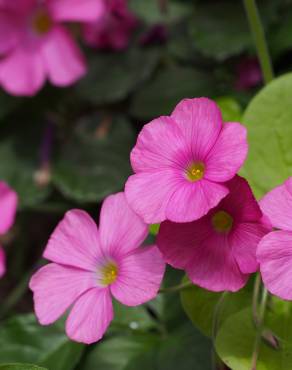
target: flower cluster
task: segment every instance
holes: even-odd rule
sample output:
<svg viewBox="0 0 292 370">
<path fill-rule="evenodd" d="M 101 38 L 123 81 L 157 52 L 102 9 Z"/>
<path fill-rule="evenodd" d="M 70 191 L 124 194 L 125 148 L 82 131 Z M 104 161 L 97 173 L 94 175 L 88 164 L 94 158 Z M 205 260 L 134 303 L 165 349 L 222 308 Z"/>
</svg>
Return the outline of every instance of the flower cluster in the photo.
<svg viewBox="0 0 292 370">
<path fill-rule="evenodd" d="M 265 282 L 271 291 L 285 298 L 292 298 L 292 291 L 286 267 L 292 265 L 292 224 L 290 220 L 292 205 L 292 179 L 266 196 L 259 205 L 255 198 L 247 181 L 236 174 L 245 161 L 248 149 L 246 130 L 239 122 L 223 122 L 220 110 L 214 102 L 206 98 L 181 100 L 170 116 L 159 117 L 144 126 L 131 153 L 131 162 L 134 173 L 125 184 L 125 192 L 109 196 L 102 205 L 99 230 L 89 214 L 81 210 L 69 211 L 55 229 L 45 249 L 44 256 L 50 263 L 35 273 L 30 282 L 30 287 L 34 294 L 35 312 L 41 324 L 46 325 L 53 322 L 70 309 L 66 324 L 66 331 L 69 337 L 78 342 L 93 343 L 103 336 L 113 317 L 112 296 L 126 306 L 139 305 L 156 297 L 163 278 L 166 262 L 175 268 L 184 269 L 191 282 L 212 291 L 237 291 L 245 285 L 250 275 L 260 268 Z M 143 243 L 148 233 L 148 226 L 152 223 L 161 223 L 156 245 L 144 246 Z M 271 232 L 272 224 L 286 231 Z"/>
</svg>

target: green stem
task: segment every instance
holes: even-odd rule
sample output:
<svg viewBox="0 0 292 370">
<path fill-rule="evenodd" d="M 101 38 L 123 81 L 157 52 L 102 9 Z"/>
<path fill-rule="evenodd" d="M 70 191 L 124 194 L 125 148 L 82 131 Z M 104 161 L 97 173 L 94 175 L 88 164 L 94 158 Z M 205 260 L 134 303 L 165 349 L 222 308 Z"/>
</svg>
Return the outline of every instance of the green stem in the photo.
<svg viewBox="0 0 292 370">
<path fill-rule="evenodd" d="M 187 281 L 187 282 L 176 285 L 171 287 L 161 288 L 159 291 L 159 293 L 171 293 L 180 291 L 190 287 L 193 285 L 190 281 Z"/>
<path fill-rule="evenodd" d="M 262 335 L 264 324 L 264 319 L 267 303 L 268 296 L 268 292 L 266 288 L 264 287 L 263 286 L 262 296 L 260 305 L 259 309 L 258 322 L 256 335 L 252 357 L 251 370 L 256 370 L 257 368 L 257 364 L 259 353 Z"/>
<path fill-rule="evenodd" d="M 261 284 L 261 279 L 260 274 L 257 274 L 255 280 L 253 293 L 252 304 L 252 309 L 253 319 L 255 326 L 256 327 L 257 327 L 259 323 L 258 310 L 258 303 L 260 290 Z"/>
<path fill-rule="evenodd" d="M 265 84 L 269 83 L 274 77 L 274 75 L 271 60 L 269 53 L 264 31 L 263 27 L 255 0 L 243 0 L 244 2 L 245 8 L 247 15 L 251 32 L 253 36 L 257 51 L 258 56 L 262 71 Z"/>
</svg>

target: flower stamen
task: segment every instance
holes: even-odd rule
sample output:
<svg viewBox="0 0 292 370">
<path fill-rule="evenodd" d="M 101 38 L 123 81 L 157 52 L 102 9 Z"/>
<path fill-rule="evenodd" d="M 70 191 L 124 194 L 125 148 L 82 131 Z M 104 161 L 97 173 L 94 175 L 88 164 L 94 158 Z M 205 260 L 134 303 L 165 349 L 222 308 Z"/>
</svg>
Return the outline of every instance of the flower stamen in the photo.
<svg viewBox="0 0 292 370">
<path fill-rule="evenodd" d="M 186 173 L 188 180 L 192 182 L 200 180 L 203 178 L 205 170 L 205 167 L 203 163 L 201 162 L 195 162 L 193 163 L 187 167 Z"/>
<path fill-rule="evenodd" d="M 217 212 L 213 215 L 211 220 L 213 228 L 218 232 L 221 233 L 228 233 L 231 229 L 233 225 L 233 217 L 229 214 L 226 212 L 221 210 Z"/>
<path fill-rule="evenodd" d="M 53 24 L 52 20 L 50 16 L 46 11 L 42 10 L 38 10 L 35 15 L 33 19 L 32 24 L 33 28 L 36 33 L 41 35 L 46 33 L 49 32 L 53 25 Z"/>
<path fill-rule="evenodd" d="M 101 273 L 102 277 L 101 280 L 102 284 L 106 286 L 111 284 L 115 282 L 117 278 L 118 274 L 118 268 L 116 264 L 116 263 L 112 262 L 107 262 L 101 269 Z"/>
</svg>

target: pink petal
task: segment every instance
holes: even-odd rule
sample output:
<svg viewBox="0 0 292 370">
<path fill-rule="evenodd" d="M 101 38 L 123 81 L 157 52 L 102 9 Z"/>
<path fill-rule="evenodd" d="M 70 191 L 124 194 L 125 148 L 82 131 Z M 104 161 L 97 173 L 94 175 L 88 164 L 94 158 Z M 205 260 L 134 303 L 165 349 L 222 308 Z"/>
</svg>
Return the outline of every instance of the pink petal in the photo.
<svg viewBox="0 0 292 370">
<path fill-rule="evenodd" d="M 188 146 L 192 147 L 192 151 L 194 156 L 194 159 L 201 160 L 205 157 L 212 148 L 215 143 L 222 128 L 222 116 L 220 111 L 216 104 L 211 100 L 207 98 L 197 98 L 193 99 L 183 99 L 176 107 L 170 117 L 178 124 Z"/>
<path fill-rule="evenodd" d="M 94 274 L 83 270 L 59 265 L 52 263 L 43 267 L 37 272 L 32 277 L 29 285 L 34 294 L 34 302 L 36 314 L 40 323 L 44 325 L 50 324 L 58 319 L 81 294 L 91 288 L 96 286 Z"/>
<path fill-rule="evenodd" d="M 263 198 L 260 202 L 260 206 L 263 212 L 269 219 L 274 227 L 286 230 L 292 231 L 292 177 L 290 177 L 285 183 L 275 188 L 268 193 Z"/>
<path fill-rule="evenodd" d="M 175 222 L 189 222 L 198 219 L 207 214 L 210 209 L 218 205 L 219 202 L 228 194 L 228 190 L 225 186 L 201 179 L 200 181 L 191 183 L 192 182 L 186 182 L 179 187 L 173 194 L 168 203 L 166 211 L 166 218 Z"/>
<path fill-rule="evenodd" d="M 7 92 L 13 95 L 20 96 L 18 95 L 29 96 L 35 95 L 42 87 L 45 81 L 45 72 L 41 57 L 37 50 L 23 47 L 24 46 L 19 46 L 0 61 L 0 83 Z"/>
<path fill-rule="evenodd" d="M 63 220 L 59 223 L 51 236 L 44 253 L 44 258 L 60 264 L 72 266 L 91 271 L 95 271 L 101 252 L 97 226 L 90 216 L 84 211 L 75 209 L 67 212 Z"/>
<path fill-rule="evenodd" d="M 19 26 L 18 25 L 20 20 L 14 15 L 10 12 L 4 11 L 0 9 L 0 54 L 2 54 L 6 53 L 16 46 L 18 43 L 20 39 L 21 35 L 21 31 Z"/>
<path fill-rule="evenodd" d="M 152 299 L 157 295 L 165 270 L 165 265 L 160 252 L 156 246 L 152 246 L 148 247 L 143 247 L 138 249 L 124 258 L 119 262 L 118 279 L 110 288 L 114 297 L 122 303 L 128 306 L 136 306 L 144 303 Z"/>
<path fill-rule="evenodd" d="M 157 242 L 159 248 L 162 253 L 164 259 L 167 263 L 176 268 L 184 269 L 188 264 L 194 255 L 196 246 L 200 245 L 209 235 L 213 233 L 210 222 L 209 217 L 204 217 L 195 222 L 187 223 L 176 223 L 167 221 L 163 222 L 160 226 Z"/>
<path fill-rule="evenodd" d="M 257 247 L 262 238 L 271 230 L 264 225 L 258 222 L 259 223 L 242 223 L 236 226 L 235 230 L 231 233 L 229 241 L 232 246 L 233 254 L 240 268 L 241 272 L 246 273 L 252 273 L 258 271 L 258 263 L 256 257 L 256 253 Z"/>
<path fill-rule="evenodd" d="M 48 77 L 51 83 L 57 86 L 64 87 L 72 84 L 86 74 L 86 67 L 84 57 L 73 39 L 67 30 L 61 26 L 57 27 L 54 27 L 43 44 L 42 47 L 41 53 Z"/>
<path fill-rule="evenodd" d="M 93 21 L 103 16 L 106 9 L 104 0 L 51 0 L 48 4 L 50 10 L 54 20 L 59 21 Z"/>
<path fill-rule="evenodd" d="M 85 293 L 76 301 L 66 322 L 66 334 L 74 341 L 90 344 L 101 339 L 113 318 L 113 310 L 111 298 L 108 289 L 91 289 Z"/>
<path fill-rule="evenodd" d="M 115 255 L 120 256 L 126 254 L 142 244 L 148 234 L 148 227 L 142 220 L 129 206 L 123 192 L 107 197 L 103 203 L 100 216 L 100 240 L 104 253 L 113 256 Z"/>
<path fill-rule="evenodd" d="M 144 126 L 138 137 L 137 142 L 131 153 L 131 163 L 135 172 L 154 171 L 172 168 L 180 169 L 184 171 L 186 166 L 191 159 L 191 145 L 187 149 L 187 144 L 182 135 L 174 120 L 169 117 L 163 116 L 152 121 Z"/>
<path fill-rule="evenodd" d="M 259 244 L 257 252 L 257 258 L 260 265 L 260 269 L 263 281 L 268 290 L 273 294 L 285 299 L 290 300 L 292 299 L 292 233 L 288 231 L 277 231 L 270 233 L 263 238 Z"/>
<path fill-rule="evenodd" d="M 10 229 L 13 224 L 15 220 L 16 210 L 17 210 L 18 198 L 17 193 L 8 186 L 5 182 L 1 181 L 0 182 L 0 208 L 1 212 L 0 225 L 0 234 L 4 234 L 5 233 Z"/>
<path fill-rule="evenodd" d="M 237 223 L 242 222 L 258 222 L 263 216 L 257 201 L 256 200 L 248 183 L 245 179 L 237 175 L 231 180 L 225 184 L 230 191 L 227 197 L 223 199 L 220 205 L 221 208 L 228 212 L 233 216 Z"/>
<path fill-rule="evenodd" d="M 160 223 L 166 219 L 166 211 L 167 205 L 173 193 L 180 185 L 184 177 L 180 179 L 174 170 L 163 170 L 163 171 L 139 173 L 128 178 L 125 188 L 125 193 L 128 203 L 137 214 L 147 223 Z"/>
<path fill-rule="evenodd" d="M 246 128 L 238 123 L 225 123 L 218 139 L 209 153 L 205 160 L 206 166 L 205 178 L 214 181 L 223 182 L 231 179 L 238 171 L 243 164 L 247 155 L 248 147 L 246 135 L 247 135 Z"/>
<path fill-rule="evenodd" d="M 5 275 L 6 271 L 6 258 L 5 253 L 2 247 L 0 245 L 0 278 L 1 278 Z"/>
<path fill-rule="evenodd" d="M 237 291 L 245 285 L 248 279 L 248 275 L 242 273 L 239 268 L 237 262 L 232 253 L 230 244 L 229 244 L 227 236 L 213 233 L 201 244 L 194 248 L 194 256 L 186 268 L 186 272 L 193 283 L 212 291 Z"/>
</svg>

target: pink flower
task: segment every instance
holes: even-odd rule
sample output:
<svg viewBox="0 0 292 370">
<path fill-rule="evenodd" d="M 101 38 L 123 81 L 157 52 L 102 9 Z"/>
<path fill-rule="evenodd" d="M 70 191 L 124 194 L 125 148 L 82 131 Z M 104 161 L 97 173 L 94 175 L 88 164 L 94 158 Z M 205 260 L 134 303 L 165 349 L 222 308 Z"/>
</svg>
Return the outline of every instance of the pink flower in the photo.
<svg viewBox="0 0 292 370">
<path fill-rule="evenodd" d="M 136 213 L 142 217 L 146 223 L 158 223 L 168 219 L 175 222 L 189 222 L 200 218 L 219 203 L 229 192 L 224 183 L 232 178 L 244 162 L 248 148 L 246 137 L 246 130 L 241 124 L 232 122 L 223 124 L 220 110 L 214 102 L 206 98 L 197 98 L 195 99 L 185 99 L 178 104 L 170 116 L 163 116 L 145 125 L 140 134 L 131 155 L 131 163 L 135 174 L 128 179 L 125 190 L 127 200 Z"/>
<path fill-rule="evenodd" d="M 241 62 L 237 65 L 236 70 L 236 77 L 235 88 L 240 91 L 244 91 L 254 87 L 258 85 L 262 80 L 262 75 L 260 66 L 258 61 L 257 58 L 249 57 L 250 58 L 245 58 L 241 60 Z"/>
<path fill-rule="evenodd" d="M 66 330 L 68 337 L 79 342 L 90 343 L 100 340 L 113 318 L 112 296 L 122 303 L 128 306 L 136 306 L 154 298 L 158 291 L 165 269 L 165 264 L 162 259 L 161 254 L 156 246 L 140 247 L 148 233 L 148 228 L 136 214 L 128 207 L 123 192 L 107 197 L 103 204 L 100 217 L 100 229 L 98 230 L 96 224 L 87 213 L 81 210 L 68 211 L 51 236 L 43 256 L 53 262 L 40 269 L 31 279 L 30 287 L 34 293 L 35 310 L 40 323 L 44 325 L 50 324 L 58 319 L 68 308 L 73 306 L 66 322 Z"/>
<path fill-rule="evenodd" d="M 271 191 L 261 200 L 260 205 L 263 212 L 270 220 L 274 227 L 281 230 L 271 232 L 263 238 L 259 245 L 257 253 L 257 258 L 260 265 L 260 269 L 264 283 L 270 292 L 284 299 L 292 300 L 292 176 L 285 183 L 277 187 Z"/>
<path fill-rule="evenodd" d="M 230 192 L 220 203 L 205 216 L 199 220 L 182 224 L 166 221 L 161 224 L 157 244 L 163 255 L 165 261 L 176 268 L 184 269 L 193 283 L 212 291 L 237 291 L 245 285 L 250 274 L 258 270 L 258 264 L 256 258 L 256 249 L 259 242 L 264 235 L 270 231 L 270 226 L 262 220 L 262 213 L 246 180 L 240 177 L 236 176 L 226 184 Z"/>
<path fill-rule="evenodd" d="M 10 188 L 4 181 L 0 181 L 0 209 L 1 213 L 0 224 L 0 235 L 5 234 L 10 229 L 14 222 L 15 218 L 18 200 L 18 197 L 15 191 Z M 4 251 L 0 245 L 0 278 L 4 275 L 6 271 L 5 255 Z"/>
<path fill-rule="evenodd" d="M 101 49 L 107 49 L 120 50 L 124 49 L 128 46 L 131 35 L 134 30 L 138 25 L 138 21 L 134 14 L 129 11 L 127 3 L 127 0 L 103 0 L 104 8 L 104 15 L 94 22 L 90 22 L 84 25 L 84 39 L 89 46 Z"/>
<path fill-rule="evenodd" d="M 14 95 L 34 95 L 44 84 L 47 77 L 52 84 L 59 86 L 66 86 L 73 83 L 85 74 L 86 68 L 83 56 L 69 32 L 61 23 L 65 21 L 88 21 L 96 19 L 102 10 L 100 0 L 3 0 L 0 4 L 0 57 L 0 83 L 6 91 Z"/>
</svg>

